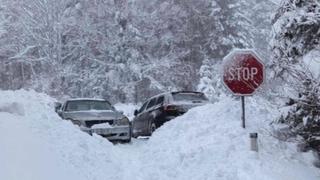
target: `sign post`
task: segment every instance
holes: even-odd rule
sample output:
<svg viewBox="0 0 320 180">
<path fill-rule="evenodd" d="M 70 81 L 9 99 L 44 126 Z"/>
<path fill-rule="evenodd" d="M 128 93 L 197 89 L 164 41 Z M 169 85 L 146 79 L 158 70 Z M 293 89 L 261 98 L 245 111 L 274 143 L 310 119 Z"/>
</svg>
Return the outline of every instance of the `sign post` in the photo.
<svg viewBox="0 0 320 180">
<path fill-rule="evenodd" d="M 245 124 L 245 97 L 243 96 L 241 96 L 242 111 L 242 119 L 241 117 L 242 121 L 242 127 L 245 128 L 246 127 Z"/>
<path fill-rule="evenodd" d="M 242 127 L 244 128 L 246 127 L 245 120 L 245 96 L 251 96 L 255 91 L 264 81 L 265 74 L 264 65 L 261 59 L 253 50 L 234 50 L 227 55 L 223 60 L 223 81 L 225 85 L 230 92 L 237 96 L 241 96 L 242 116 L 241 115 L 242 123 Z"/>
</svg>

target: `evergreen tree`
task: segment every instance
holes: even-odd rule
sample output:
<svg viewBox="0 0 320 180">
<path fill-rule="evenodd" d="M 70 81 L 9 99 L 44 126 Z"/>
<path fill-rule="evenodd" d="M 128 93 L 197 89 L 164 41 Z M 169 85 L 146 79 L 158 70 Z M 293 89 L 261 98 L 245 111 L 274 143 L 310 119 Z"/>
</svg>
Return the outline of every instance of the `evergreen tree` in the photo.
<svg viewBox="0 0 320 180">
<path fill-rule="evenodd" d="M 222 83 L 221 64 L 213 61 L 208 60 L 210 59 L 205 59 L 201 67 L 199 72 L 200 74 L 200 81 L 197 90 L 206 94 L 207 97 L 212 101 L 218 100 L 220 96 L 225 94 L 224 88 Z"/>
<path fill-rule="evenodd" d="M 320 6 L 319 1 L 315 0 L 306 1 L 296 0 L 284 0 L 281 4 L 273 20 L 274 27 L 275 31 L 273 36 L 272 47 L 274 58 L 271 67 L 274 71 L 274 77 L 281 77 L 290 86 L 296 91 L 297 97 L 292 97 L 288 105 L 292 106 L 288 114 L 281 118 L 280 121 L 288 124 L 293 128 L 295 132 L 303 136 L 310 147 L 317 148 L 320 152 L 320 143 L 319 139 L 320 135 L 320 83 L 319 78 L 305 65 L 311 63 L 306 61 L 312 61 L 305 56 L 310 52 L 319 51 L 320 49 L 319 43 L 320 39 L 320 33 L 319 29 L 320 25 Z M 320 58 L 320 53 L 315 53 L 315 57 Z"/>
</svg>

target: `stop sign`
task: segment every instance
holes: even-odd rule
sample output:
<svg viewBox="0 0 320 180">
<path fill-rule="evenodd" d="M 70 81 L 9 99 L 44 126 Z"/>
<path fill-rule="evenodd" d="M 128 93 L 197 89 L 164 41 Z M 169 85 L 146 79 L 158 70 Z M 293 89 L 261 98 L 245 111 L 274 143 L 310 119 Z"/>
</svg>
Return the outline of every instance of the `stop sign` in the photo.
<svg viewBox="0 0 320 180">
<path fill-rule="evenodd" d="M 265 75 L 263 62 L 253 50 L 234 50 L 226 56 L 223 60 L 223 81 L 227 88 L 235 95 L 242 95 L 240 96 L 248 95 L 252 95 L 259 86 L 263 83 Z"/>
</svg>

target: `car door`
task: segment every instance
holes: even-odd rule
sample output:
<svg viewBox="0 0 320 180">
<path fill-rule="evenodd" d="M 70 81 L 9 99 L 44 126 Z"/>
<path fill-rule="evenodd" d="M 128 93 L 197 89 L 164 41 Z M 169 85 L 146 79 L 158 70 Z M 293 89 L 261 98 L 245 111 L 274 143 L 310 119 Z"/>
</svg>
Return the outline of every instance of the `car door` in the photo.
<svg viewBox="0 0 320 180">
<path fill-rule="evenodd" d="M 150 132 L 149 131 L 150 122 L 153 120 L 153 114 L 152 114 L 154 106 L 155 106 L 156 102 L 156 98 L 154 98 L 150 100 L 148 104 L 144 113 L 143 114 L 141 120 L 142 118 L 143 130 L 143 135 L 149 135 Z"/>
<path fill-rule="evenodd" d="M 163 96 L 159 96 L 152 111 L 153 119 L 156 125 L 156 128 L 160 127 L 163 123 L 163 117 L 162 119 L 163 111 L 163 106 L 165 97 Z"/>
<path fill-rule="evenodd" d="M 146 101 L 141 107 L 138 112 L 138 113 L 135 117 L 133 121 L 132 127 L 133 129 L 133 133 L 136 134 L 141 134 L 144 128 L 144 124 L 143 121 L 145 118 L 143 117 L 147 115 L 146 114 L 145 110 L 149 102 L 150 101 Z"/>
</svg>

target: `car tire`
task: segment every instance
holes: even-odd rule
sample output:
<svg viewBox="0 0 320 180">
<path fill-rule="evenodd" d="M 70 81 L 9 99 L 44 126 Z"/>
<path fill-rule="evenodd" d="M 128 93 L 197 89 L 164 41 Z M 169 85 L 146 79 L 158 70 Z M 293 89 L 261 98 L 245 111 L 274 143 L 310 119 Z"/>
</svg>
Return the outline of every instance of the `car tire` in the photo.
<svg viewBox="0 0 320 180">
<path fill-rule="evenodd" d="M 134 134 L 132 134 L 132 138 L 137 138 L 138 136 Z"/>
<path fill-rule="evenodd" d="M 131 142 L 131 138 L 130 138 L 126 140 L 123 140 L 124 143 L 130 143 Z"/>
<path fill-rule="evenodd" d="M 156 124 L 153 122 L 151 122 L 149 127 L 149 131 L 150 137 L 156 129 Z"/>
</svg>

